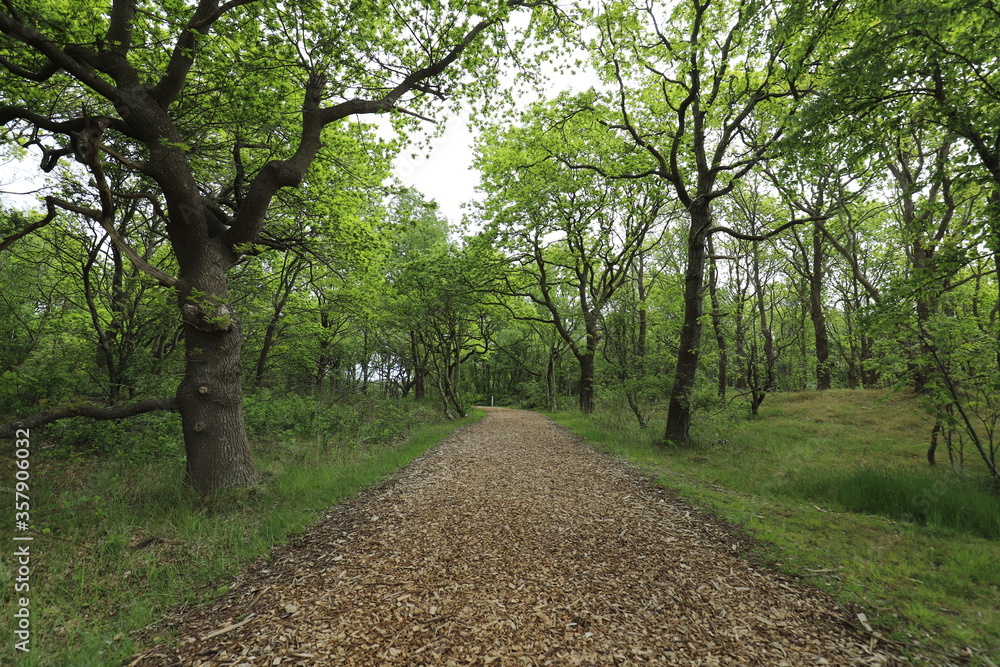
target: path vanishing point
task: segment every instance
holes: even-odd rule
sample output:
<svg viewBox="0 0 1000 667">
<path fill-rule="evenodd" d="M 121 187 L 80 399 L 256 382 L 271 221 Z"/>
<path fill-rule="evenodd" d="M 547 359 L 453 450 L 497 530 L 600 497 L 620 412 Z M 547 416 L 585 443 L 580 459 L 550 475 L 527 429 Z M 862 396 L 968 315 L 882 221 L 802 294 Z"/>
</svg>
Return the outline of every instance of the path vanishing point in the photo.
<svg viewBox="0 0 1000 667">
<path fill-rule="evenodd" d="M 275 555 L 241 575 L 230 592 L 212 604 L 173 614 L 167 621 L 180 639 L 175 647 L 154 647 L 125 664 L 140 666 L 333 665 L 763 665 L 898 665 L 888 649 L 852 626 L 848 615 L 830 597 L 747 560 L 747 540 L 732 528 L 699 513 L 634 470 L 597 451 L 540 414 L 490 407 L 486 419 L 463 429 L 384 484 L 339 507 Z"/>
</svg>

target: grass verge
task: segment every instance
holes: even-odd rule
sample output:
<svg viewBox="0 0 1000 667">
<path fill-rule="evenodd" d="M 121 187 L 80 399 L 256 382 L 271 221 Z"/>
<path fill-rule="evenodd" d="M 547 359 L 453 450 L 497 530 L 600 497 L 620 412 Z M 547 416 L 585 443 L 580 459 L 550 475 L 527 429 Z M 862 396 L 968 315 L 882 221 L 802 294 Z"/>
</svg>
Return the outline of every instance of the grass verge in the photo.
<svg viewBox="0 0 1000 667">
<path fill-rule="evenodd" d="M 930 470 L 923 456 L 931 424 L 912 398 L 886 396 L 885 392 L 845 390 L 771 396 L 756 420 L 731 417 L 702 420 L 697 443 L 689 448 L 661 448 L 662 423 L 640 431 L 616 410 L 587 417 L 570 413 L 550 415 L 596 447 L 637 463 L 659 483 L 687 497 L 695 505 L 740 526 L 756 540 L 760 558 L 772 566 L 864 608 L 869 619 L 912 660 L 924 664 L 1000 665 L 1000 542 L 996 531 L 1000 498 L 985 485 L 974 468 L 959 479 L 946 465 Z"/>
<path fill-rule="evenodd" d="M 247 565 L 300 532 L 319 517 L 326 508 L 385 478 L 459 429 L 484 415 L 478 410 L 466 420 L 412 426 L 407 438 L 379 444 L 347 445 L 311 438 L 268 439 L 256 445 L 254 454 L 265 481 L 255 488 L 220 494 L 206 502 L 183 483 L 183 462 L 179 455 L 164 456 L 164 460 L 142 463 L 81 457 L 32 461 L 33 526 L 37 531 L 31 546 L 30 602 L 31 652 L 14 650 L 15 566 L 8 540 L 0 565 L 1 614 L 6 621 L 0 624 L 0 663 L 22 666 L 64 665 L 104 667 L 117 664 L 138 650 L 131 635 L 160 617 L 167 608 L 202 603 L 226 592 L 228 582 Z M 13 479 L 13 469 L 4 465 L 4 481 Z M 10 535 L 8 516 L 3 516 L 4 535 Z"/>
</svg>

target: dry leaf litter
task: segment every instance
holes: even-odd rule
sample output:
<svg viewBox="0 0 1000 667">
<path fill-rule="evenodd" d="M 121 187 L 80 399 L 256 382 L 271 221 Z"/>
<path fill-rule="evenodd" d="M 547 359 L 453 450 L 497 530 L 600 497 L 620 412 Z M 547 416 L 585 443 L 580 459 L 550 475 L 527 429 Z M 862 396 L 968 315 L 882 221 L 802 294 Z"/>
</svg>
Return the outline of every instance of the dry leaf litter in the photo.
<svg viewBox="0 0 1000 667">
<path fill-rule="evenodd" d="M 741 538 L 730 528 L 695 511 L 630 468 L 596 451 L 542 415 L 492 407 L 486 419 L 462 430 L 408 467 L 400 476 L 333 511 L 275 557 L 243 574 L 231 592 L 214 604 L 179 614 L 170 622 L 181 637 L 175 648 L 156 647 L 131 659 L 131 666 L 288 665 L 890 665 L 899 663 L 873 637 L 854 630 L 831 599 L 742 559 Z"/>
</svg>

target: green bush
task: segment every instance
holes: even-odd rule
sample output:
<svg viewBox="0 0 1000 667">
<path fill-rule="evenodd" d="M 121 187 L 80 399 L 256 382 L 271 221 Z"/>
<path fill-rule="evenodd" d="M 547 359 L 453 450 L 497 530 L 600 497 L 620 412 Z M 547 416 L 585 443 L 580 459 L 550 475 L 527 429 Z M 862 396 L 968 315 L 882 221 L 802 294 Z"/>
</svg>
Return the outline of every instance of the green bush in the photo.
<svg viewBox="0 0 1000 667">
<path fill-rule="evenodd" d="M 167 412 L 150 412 L 123 420 L 102 421 L 83 418 L 66 419 L 45 426 L 39 429 L 53 445 L 51 451 L 56 457 L 65 459 L 85 454 L 92 454 L 104 458 L 122 459 L 139 463 L 146 461 L 183 458 L 184 452 L 180 418 L 178 414 Z"/>
<path fill-rule="evenodd" d="M 272 441 L 293 438 L 307 438 L 325 448 L 333 447 L 386 444 L 403 438 L 415 424 L 435 421 L 433 411 L 419 403 L 361 396 L 355 396 L 335 402 L 291 393 L 279 393 L 262 390 L 245 399 L 245 420 L 251 437 Z"/>
</svg>

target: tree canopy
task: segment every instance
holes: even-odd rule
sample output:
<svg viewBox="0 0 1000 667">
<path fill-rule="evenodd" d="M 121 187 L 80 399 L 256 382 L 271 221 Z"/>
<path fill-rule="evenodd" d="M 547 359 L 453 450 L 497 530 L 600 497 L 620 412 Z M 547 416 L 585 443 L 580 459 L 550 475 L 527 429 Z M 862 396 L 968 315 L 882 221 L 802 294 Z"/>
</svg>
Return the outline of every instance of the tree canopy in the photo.
<svg viewBox="0 0 1000 667">
<path fill-rule="evenodd" d="M 245 0 L 153 3 L 4 1 L 0 7 L 0 139 L 5 155 L 34 158 L 50 179 L 34 211 L 3 210 L 0 220 L 0 398 L 4 421 L 41 426 L 76 415 L 108 420 L 163 410 L 178 412 L 189 477 L 205 493 L 258 480 L 243 416 L 243 396 L 280 391 L 331 401 L 374 392 L 401 399 L 432 400 L 451 418 L 490 400 L 533 407 L 626 408 L 643 427 L 656 422 L 663 445 L 684 446 L 700 439 L 699 413 L 738 406 L 753 415 L 773 391 L 889 386 L 916 391 L 935 420 L 928 457 L 944 442 L 952 465 L 964 466 L 966 445 L 995 477 L 1000 369 L 1000 154 L 997 40 L 1000 16 L 994 2 L 699 0 L 554 4 L 543 2 L 280 2 Z M 475 108 L 482 130 L 473 150 L 482 181 L 463 227 L 443 218 L 433 202 L 393 180 L 392 160 L 416 126 L 460 108 Z M 507 84 L 513 70 L 538 75 L 564 68 L 587 70 L 591 85 L 520 103 Z M 386 114 L 399 134 L 390 139 L 365 118 Z"/>
</svg>

